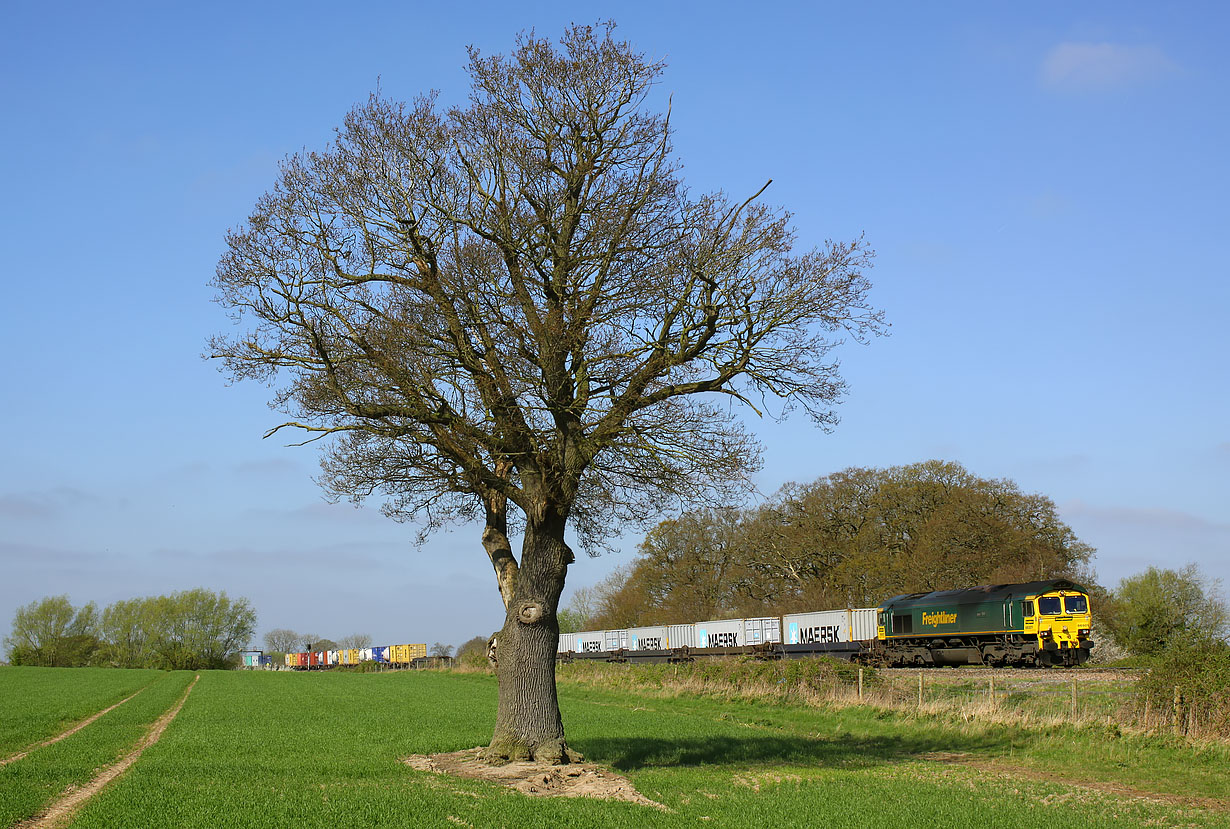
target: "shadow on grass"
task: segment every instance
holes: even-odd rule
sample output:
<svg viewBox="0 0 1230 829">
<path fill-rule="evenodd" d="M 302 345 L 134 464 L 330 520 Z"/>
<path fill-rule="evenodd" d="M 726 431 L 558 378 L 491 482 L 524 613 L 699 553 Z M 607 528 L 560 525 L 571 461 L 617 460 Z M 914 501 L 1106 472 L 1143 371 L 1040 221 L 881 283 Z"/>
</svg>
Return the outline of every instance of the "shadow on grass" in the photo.
<svg viewBox="0 0 1230 829">
<path fill-rule="evenodd" d="M 606 764 L 622 771 L 639 769 L 731 764 L 773 764 L 810 765 L 846 768 L 870 767 L 908 760 L 930 752 L 954 752 L 987 753 L 1006 750 L 1011 740 L 1007 737 L 949 735 L 938 735 L 857 737 L 848 735 L 820 738 L 761 736 L 736 737 L 720 736 L 673 739 L 626 737 L 594 737 L 576 741 L 575 746 L 587 759 Z"/>
</svg>

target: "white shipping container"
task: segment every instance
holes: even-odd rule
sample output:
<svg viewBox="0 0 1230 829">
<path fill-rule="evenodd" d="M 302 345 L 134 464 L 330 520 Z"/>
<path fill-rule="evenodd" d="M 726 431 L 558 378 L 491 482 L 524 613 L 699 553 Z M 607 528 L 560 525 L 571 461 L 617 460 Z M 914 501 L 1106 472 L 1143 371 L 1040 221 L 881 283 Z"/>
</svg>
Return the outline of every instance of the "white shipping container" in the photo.
<svg viewBox="0 0 1230 829">
<path fill-rule="evenodd" d="M 371 661 L 373 658 L 373 652 L 371 647 L 360 649 L 360 661 Z"/>
<path fill-rule="evenodd" d="M 625 629 L 611 630 L 604 631 L 604 650 L 609 651 L 614 651 L 628 648 L 628 631 Z"/>
<path fill-rule="evenodd" d="M 863 641 L 875 639 L 877 634 L 878 607 L 860 608 L 851 610 L 851 641 Z"/>
<path fill-rule="evenodd" d="M 601 652 L 605 644 L 605 631 L 588 631 L 571 634 L 573 641 L 572 651 L 577 653 L 592 652 Z"/>
<path fill-rule="evenodd" d="M 876 621 L 877 607 L 792 614 L 783 617 L 785 628 L 785 640 L 786 644 L 843 643 L 872 639 L 876 637 Z"/>
<path fill-rule="evenodd" d="M 761 617 L 744 619 L 744 640 L 741 644 L 753 645 L 764 643 L 778 643 L 782 642 L 781 631 L 781 619 L 777 617 Z"/>
<path fill-rule="evenodd" d="M 669 649 L 669 638 L 667 626 L 649 626 L 634 628 L 627 630 L 627 647 L 631 650 L 651 650 L 656 651 Z"/>
<path fill-rule="evenodd" d="M 731 620 L 714 620 L 696 623 L 696 647 L 703 648 L 736 647 L 745 644 L 745 638 L 744 619 L 733 619 Z"/>
<path fill-rule="evenodd" d="M 781 632 L 781 620 L 777 617 L 759 617 L 746 619 L 714 620 L 695 624 L 697 647 L 737 647 L 765 643 L 777 643 L 782 641 Z"/>
<path fill-rule="evenodd" d="M 668 643 L 668 648 L 697 647 L 696 628 L 693 624 L 684 624 L 682 625 L 670 625 L 666 626 Z"/>
</svg>

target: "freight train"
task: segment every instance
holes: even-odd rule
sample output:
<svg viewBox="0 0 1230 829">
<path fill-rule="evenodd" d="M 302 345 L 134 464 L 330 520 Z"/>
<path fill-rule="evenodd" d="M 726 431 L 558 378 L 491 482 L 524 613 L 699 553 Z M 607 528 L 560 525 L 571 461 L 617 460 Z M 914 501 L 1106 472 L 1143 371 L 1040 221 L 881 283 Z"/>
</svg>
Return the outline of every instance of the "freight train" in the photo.
<svg viewBox="0 0 1230 829">
<path fill-rule="evenodd" d="M 350 649 L 327 650 L 284 654 L 284 667 L 300 670 L 356 665 L 367 662 L 386 664 L 392 667 L 411 667 L 427 659 L 427 647 L 425 643 Z M 246 651 L 241 653 L 242 665 L 247 668 L 274 668 L 272 658 L 257 651 Z"/>
<path fill-rule="evenodd" d="M 725 620 L 560 634 L 557 657 L 562 660 L 603 659 L 610 661 L 686 661 L 701 656 L 752 654 L 766 658 L 793 658 L 824 655 L 866 664 L 890 667 L 979 665 L 1002 666 L 1083 665 L 1095 643 L 1090 639 L 1091 617 L 1088 589 L 1071 581 L 1057 579 L 1020 584 L 1005 584 L 895 596 L 877 607 L 820 611 L 772 617 Z"/>
</svg>

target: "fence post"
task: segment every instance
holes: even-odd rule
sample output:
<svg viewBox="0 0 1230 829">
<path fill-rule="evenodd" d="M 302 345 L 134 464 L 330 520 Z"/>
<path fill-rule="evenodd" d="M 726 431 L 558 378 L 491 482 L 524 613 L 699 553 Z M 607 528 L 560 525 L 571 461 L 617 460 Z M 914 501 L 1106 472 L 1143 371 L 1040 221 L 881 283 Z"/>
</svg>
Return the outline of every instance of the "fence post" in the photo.
<svg viewBox="0 0 1230 829">
<path fill-rule="evenodd" d="M 1143 721 L 1144 719 L 1144 729 L 1148 732 L 1151 709 L 1151 694 L 1147 694 L 1145 699 Z"/>
<path fill-rule="evenodd" d="M 1074 721 L 1077 717 L 1078 711 L 1077 680 L 1075 676 L 1072 677 L 1071 702 L 1072 707 L 1071 716 Z"/>
<path fill-rule="evenodd" d="M 864 699 L 864 670 L 861 666 L 858 670 L 858 699 L 861 704 Z"/>
<path fill-rule="evenodd" d="M 1182 734 L 1182 714 L 1181 710 L 1182 700 L 1181 692 L 1179 686 L 1174 686 L 1173 706 L 1174 726 L 1174 730 L 1176 734 Z"/>
<path fill-rule="evenodd" d="M 920 711 L 923 704 L 923 674 L 921 670 L 918 675 L 918 707 Z"/>
<path fill-rule="evenodd" d="M 989 694 L 990 700 L 993 704 L 995 701 L 995 689 L 994 676 L 991 676 L 989 680 Z"/>
</svg>

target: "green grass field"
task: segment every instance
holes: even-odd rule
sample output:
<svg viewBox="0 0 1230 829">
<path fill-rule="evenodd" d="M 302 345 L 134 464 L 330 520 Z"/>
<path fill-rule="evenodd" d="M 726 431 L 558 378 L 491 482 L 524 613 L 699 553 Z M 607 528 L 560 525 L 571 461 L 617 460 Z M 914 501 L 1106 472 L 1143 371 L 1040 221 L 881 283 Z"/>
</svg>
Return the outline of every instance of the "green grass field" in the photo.
<svg viewBox="0 0 1230 829">
<path fill-rule="evenodd" d="M 374 674 L 204 672 L 178 718 L 141 760 L 77 813 L 74 827 L 279 827 L 624 826 L 1023 827 L 1230 826 L 1230 751 L 1223 746 L 1199 748 L 1158 738 L 1126 735 L 1108 727 L 1042 729 L 856 706 L 822 708 L 708 696 L 599 687 L 565 681 L 559 690 L 570 742 L 591 760 L 623 772 L 644 795 L 666 805 L 666 812 L 623 803 L 527 797 L 491 783 L 462 780 L 411 770 L 400 759 L 410 754 L 459 750 L 487 742 L 494 714 L 496 686 L 488 675 L 417 672 Z M 172 675 L 61 744 L 64 750 L 97 726 L 142 699 L 169 708 L 191 676 Z M 0 827 L 15 821 L 12 809 L 0 816 Z"/>
<path fill-rule="evenodd" d="M 152 675 L 153 681 L 138 695 L 65 740 L 32 751 L 24 758 L 0 767 L 0 826 L 6 826 L 32 815 L 70 786 L 77 786 L 90 780 L 99 768 L 111 763 L 126 753 L 141 737 L 152 723 L 180 697 L 193 675 L 187 672 L 164 674 L 157 672 L 138 672 Z M 72 680 L 72 668 L 61 671 L 66 681 Z M 27 669 L 6 669 L 3 673 Z M 144 676 L 147 683 L 152 676 Z"/>
<path fill-rule="evenodd" d="M 121 700 L 148 684 L 161 675 L 159 671 L 49 668 L 28 667 L 17 670 L 0 668 L 0 759 L 60 733 L 81 720 Z"/>
</svg>

